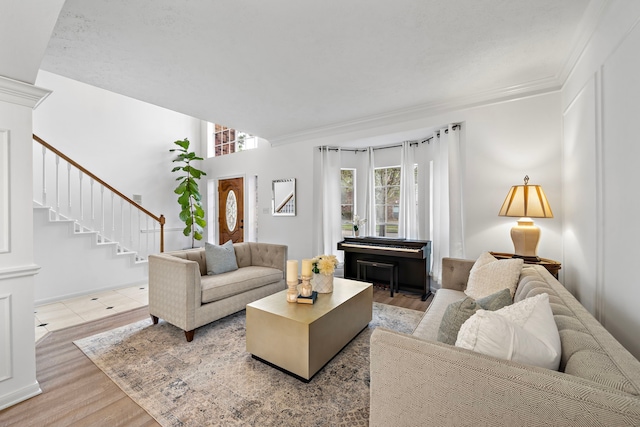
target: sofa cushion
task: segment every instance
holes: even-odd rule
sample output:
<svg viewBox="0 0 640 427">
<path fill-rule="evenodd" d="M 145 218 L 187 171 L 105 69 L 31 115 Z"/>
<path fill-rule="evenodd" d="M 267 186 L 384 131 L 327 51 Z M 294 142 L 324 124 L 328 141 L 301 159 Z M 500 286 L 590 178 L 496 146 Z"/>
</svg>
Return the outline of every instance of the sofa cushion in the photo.
<svg viewBox="0 0 640 427">
<path fill-rule="evenodd" d="M 452 303 L 463 300 L 465 298 L 465 294 L 461 291 L 449 289 L 438 289 L 430 305 L 419 323 L 413 332 L 413 335 L 419 338 L 432 341 L 436 341 L 438 335 L 439 325 L 448 306 Z"/>
<path fill-rule="evenodd" d="M 549 303 L 548 294 L 540 294 L 493 312 L 484 310 L 479 310 L 462 325 L 456 342 L 456 346 L 492 356 L 550 369 L 557 370 L 560 363 L 561 351 L 560 338 Z"/>
<path fill-rule="evenodd" d="M 267 267 L 249 266 L 230 272 L 201 277 L 202 299 L 202 304 L 219 300 L 254 289 L 282 280 L 282 270 Z"/>
<path fill-rule="evenodd" d="M 523 260 L 518 258 L 503 260 L 498 260 L 489 253 L 485 251 L 475 262 L 470 272 L 467 287 L 464 292 L 468 296 L 477 299 L 490 295 L 505 288 L 509 289 L 513 298 L 519 279 L 523 264 Z"/>
<path fill-rule="evenodd" d="M 215 275 L 237 270 L 238 268 L 233 242 L 230 240 L 222 245 L 214 245 L 207 242 L 205 244 L 205 253 L 207 269 L 207 274 L 211 275 Z"/>
<path fill-rule="evenodd" d="M 451 345 L 455 344 L 459 330 L 463 323 L 480 309 L 494 311 L 504 307 L 512 303 L 510 290 L 506 288 L 495 293 L 477 300 L 467 296 L 464 300 L 451 303 L 446 309 L 439 327 L 437 340 Z"/>
</svg>

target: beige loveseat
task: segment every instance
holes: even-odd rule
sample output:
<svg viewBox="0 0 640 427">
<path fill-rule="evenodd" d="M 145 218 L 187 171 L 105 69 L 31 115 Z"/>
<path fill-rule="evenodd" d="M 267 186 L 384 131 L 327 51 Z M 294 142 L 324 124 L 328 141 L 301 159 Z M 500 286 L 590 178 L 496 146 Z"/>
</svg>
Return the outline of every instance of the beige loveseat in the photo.
<svg viewBox="0 0 640 427">
<path fill-rule="evenodd" d="M 524 265 L 513 302 L 542 293 L 547 293 L 559 332 L 562 350 L 559 372 L 487 356 L 436 341 L 440 322 L 448 305 L 465 297 L 464 291 L 474 260 L 444 259 L 442 285 L 425 315 L 411 336 L 377 328 L 371 338 L 370 426 L 617 426 L 640 426 L 640 362 L 618 343 L 574 297 L 544 267 Z"/>
<path fill-rule="evenodd" d="M 245 242 L 232 245 L 235 253 L 238 269 L 221 274 L 207 275 L 205 248 L 200 248 L 169 252 L 149 256 L 149 312 L 155 324 L 159 318 L 184 330 L 187 341 L 192 341 L 196 328 L 244 309 L 247 304 L 286 288 L 285 277 L 287 246 L 265 243 Z"/>
</svg>

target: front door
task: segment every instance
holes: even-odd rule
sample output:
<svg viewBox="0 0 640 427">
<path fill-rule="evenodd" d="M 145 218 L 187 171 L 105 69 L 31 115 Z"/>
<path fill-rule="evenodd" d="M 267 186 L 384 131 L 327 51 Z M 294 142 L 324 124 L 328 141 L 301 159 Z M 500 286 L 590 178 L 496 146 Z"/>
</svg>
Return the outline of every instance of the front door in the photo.
<svg viewBox="0 0 640 427">
<path fill-rule="evenodd" d="M 229 240 L 234 243 L 243 242 L 244 233 L 243 200 L 243 191 L 244 185 L 242 177 L 238 178 L 219 180 L 218 187 L 218 199 L 219 213 L 218 217 L 219 223 L 219 244 L 223 244 Z"/>
</svg>

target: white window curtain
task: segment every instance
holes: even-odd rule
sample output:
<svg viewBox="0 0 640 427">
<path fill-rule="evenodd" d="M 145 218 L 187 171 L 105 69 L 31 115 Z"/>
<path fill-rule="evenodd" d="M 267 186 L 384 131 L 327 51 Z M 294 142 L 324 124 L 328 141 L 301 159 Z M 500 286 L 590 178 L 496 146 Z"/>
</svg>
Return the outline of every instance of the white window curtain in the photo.
<svg viewBox="0 0 640 427">
<path fill-rule="evenodd" d="M 415 163 L 415 149 L 408 140 L 402 143 L 401 154 L 400 198 L 399 205 L 399 214 L 398 235 L 400 238 L 417 239 L 418 235 L 418 229 L 416 221 L 416 192 L 414 171 Z"/>
<path fill-rule="evenodd" d="M 337 250 L 337 243 L 342 240 L 341 223 L 341 190 L 340 186 L 341 170 L 341 153 L 340 149 L 333 149 L 323 148 L 321 151 L 320 166 L 321 172 L 321 205 L 320 209 L 321 219 L 321 234 L 320 239 L 322 254 L 333 254 L 337 256 L 339 262 L 343 262 L 343 252 Z"/>
<path fill-rule="evenodd" d="M 459 141 L 459 128 L 454 129 L 453 124 L 434 134 L 433 140 L 435 152 L 433 166 L 433 228 L 432 232 L 433 262 L 432 277 L 441 284 L 442 274 L 442 257 L 453 257 L 464 258 L 465 254 L 463 238 L 462 174 Z"/>
<path fill-rule="evenodd" d="M 364 236 L 376 236 L 376 210 L 375 205 L 376 201 L 375 196 L 375 173 L 374 150 L 371 146 L 367 151 L 367 179 L 365 203 L 365 213 L 360 216 L 367 219 L 367 221 L 364 225 Z"/>
</svg>

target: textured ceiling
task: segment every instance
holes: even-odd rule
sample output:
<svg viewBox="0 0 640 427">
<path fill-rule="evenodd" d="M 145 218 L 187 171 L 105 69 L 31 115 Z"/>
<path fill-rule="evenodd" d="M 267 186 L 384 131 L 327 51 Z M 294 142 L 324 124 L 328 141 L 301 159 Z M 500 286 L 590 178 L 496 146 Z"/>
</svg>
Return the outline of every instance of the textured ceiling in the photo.
<svg viewBox="0 0 640 427">
<path fill-rule="evenodd" d="M 586 12 L 596 0 L 351 0 L 307 1 L 295 0 L 253 1 L 100 0 L 66 0 L 40 67 L 45 70 L 202 119 L 234 127 L 275 141 L 308 130 L 328 128 L 403 111 L 522 88 L 526 90 L 558 88 L 584 25 Z"/>
</svg>

